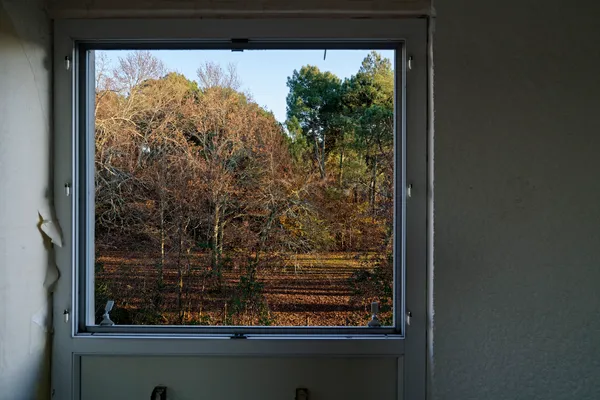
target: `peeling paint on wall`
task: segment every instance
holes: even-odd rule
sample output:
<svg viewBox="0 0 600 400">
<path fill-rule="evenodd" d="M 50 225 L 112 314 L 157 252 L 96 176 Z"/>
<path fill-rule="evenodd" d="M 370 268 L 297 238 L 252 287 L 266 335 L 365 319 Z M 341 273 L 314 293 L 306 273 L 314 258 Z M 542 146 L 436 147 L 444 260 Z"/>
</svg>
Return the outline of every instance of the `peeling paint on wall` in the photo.
<svg viewBox="0 0 600 400">
<path fill-rule="evenodd" d="M 59 276 L 53 261 L 52 246 L 61 244 L 60 230 L 55 221 L 48 217 L 52 208 L 50 156 L 51 65 L 50 60 L 51 37 L 50 22 L 43 8 L 43 0 L 0 0 L 0 391 L 0 398 L 13 400 L 48 399 L 50 394 L 49 384 L 50 372 L 49 365 L 51 316 L 51 287 Z M 48 246 L 40 236 L 40 229 L 47 231 L 52 240 Z M 38 210 L 43 210 L 42 219 Z"/>
<path fill-rule="evenodd" d="M 39 220 L 38 227 L 42 236 L 43 243 L 48 253 L 48 265 L 43 285 L 44 288 L 50 292 L 52 292 L 55 284 L 60 275 L 55 259 L 54 246 L 62 247 L 63 242 L 62 233 L 58 221 L 48 216 L 55 214 L 49 211 L 44 213 L 46 217 L 42 216 L 42 212 L 38 212 Z"/>
<path fill-rule="evenodd" d="M 57 221 L 53 219 L 50 215 L 52 213 L 37 211 L 40 218 L 39 226 L 41 231 L 50 239 L 52 243 L 62 248 L 62 233 Z"/>
</svg>

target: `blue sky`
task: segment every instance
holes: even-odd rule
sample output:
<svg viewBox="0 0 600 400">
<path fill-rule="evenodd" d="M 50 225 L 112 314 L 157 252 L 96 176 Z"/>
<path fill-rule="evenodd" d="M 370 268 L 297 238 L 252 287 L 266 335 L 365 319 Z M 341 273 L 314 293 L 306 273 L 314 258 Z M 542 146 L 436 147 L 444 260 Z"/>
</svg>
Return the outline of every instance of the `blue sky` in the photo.
<svg viewBox="0 0 600 400">
<path fill-rule="evenodd" d="M 278 121 L 283 122 L 286 118 L 286 98 L 288 91 L 286 84 L 287 78 L 296 69 L 308 64 L 317 66 L 321 71 L 330 71 L 342 79 L 349 77 L 357 72 L 364 57 L 368 54 L 370 50 L 328 50 L 324 61 L 324 50 L 246 50 L 242 52 L 233 52 L 229 50 L 157 50 L 151 52 L 164 62 L 168 69 L 181 73 L 191 80 L 197 80 L 196 69 L 206 61 L 216 62 L 225 67 L 230 63 L 235 64 L 242 84 L 242 90 L 251 94 L 253 98 L 260 106 L 272 111 Z M 106 51 L 113 66 L 119 56 L 123 57 L 127 51 Z M 389 50 L 381 50 L 381 55 L 393 60 L 394 52 Z"/>
</svg>

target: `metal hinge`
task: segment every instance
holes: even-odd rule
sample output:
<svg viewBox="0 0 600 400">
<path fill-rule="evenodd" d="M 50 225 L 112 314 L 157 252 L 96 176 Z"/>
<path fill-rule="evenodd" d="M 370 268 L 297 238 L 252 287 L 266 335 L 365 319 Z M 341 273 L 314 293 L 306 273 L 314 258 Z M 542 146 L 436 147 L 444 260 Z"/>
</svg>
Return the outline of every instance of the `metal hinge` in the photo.
<svg viewBox="0 0 600 400">
<path fill-rule="evenodd" d="M 229 338 L 231 339 L 247 339 L 247 336 L 245 334 L 241 333 L 236 333 Z"/>
<path fill-rule="evenodd" d="M 232 38 L 231 41 L 232 48 L 231 49 L 232 52 L 242 52 L 244 51 L 244 47 L 249 43 L 249 40 L 245 38 Z"/>
</svg>

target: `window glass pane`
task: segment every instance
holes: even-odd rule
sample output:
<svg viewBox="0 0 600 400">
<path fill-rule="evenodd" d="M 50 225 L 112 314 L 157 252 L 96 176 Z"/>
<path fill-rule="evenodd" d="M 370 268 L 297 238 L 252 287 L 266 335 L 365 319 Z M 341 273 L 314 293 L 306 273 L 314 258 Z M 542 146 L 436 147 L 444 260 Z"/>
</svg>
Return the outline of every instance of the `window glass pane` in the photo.
<svg viewBox="0 0 600 400">
<path fill-rule="evenodd" d="M 384 327 L 393 324 L 394 84 L 393 51 L 350 50 L 228 51 L 95 51 L 95 294 L 96 323 L 100 323 L 107 299 L 116 302 L 110 314 L 116 324 L 151 325 L 343 326 L 366 326 L 371 318 L 371 302 L 380 302 L 379 319 Z"/>
</svg>

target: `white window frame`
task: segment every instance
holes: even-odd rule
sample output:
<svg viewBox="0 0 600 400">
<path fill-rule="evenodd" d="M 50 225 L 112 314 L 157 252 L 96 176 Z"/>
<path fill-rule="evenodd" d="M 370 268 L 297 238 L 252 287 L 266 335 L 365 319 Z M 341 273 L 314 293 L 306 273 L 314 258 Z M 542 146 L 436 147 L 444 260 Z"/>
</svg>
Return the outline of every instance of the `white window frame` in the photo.
<svg viewBox="0 0 600 400">
<path fill-rule="evenodd" d="M 430 190 L 428 180 L 428 92 L 427 19 L 361 20 L 342 19 L 194 20 L 189 19 L 141 20 L 55 20 L 54 41 L 54 107 L 55 113 L 54 168 L 54 191 L 57 216 L 63 230 L 65 246 L 56 251 L 57 262 L 61 275 L 54 294 L 53 394 L 60 399 L 79 399 L 79 377 L 81 358 L 88 354 L 121 355 L 151 355 L 320 356 L 371 356 L 396 357 L 404 376 L 399 378 L 399 399 L 425 399 L 426 383 L 427 277 Z M 78 43 L 100 41 L 115 43 L 221 43 L 237 38 L 266 42 L 364 43 L 402 43 L 401 52 L 397 51 L 395 69 L 402 78 L 395 88 L 401 92 L 400 107 L 396 106 L 396 144 L 395 192 L 396 212 L 401 211 L 402 224 L 395 228 L 395 244 L 395 299 L 396 331 L 365 335 L 348 330 L 331 335 L 319 330 L 300 335 L 296 331 L 269 330 L 264 334 L 248 334 L 245 340 L 232 340 L 231 333 L 225 336 L 219 331 L 198 331 L 188 327 L 176 327 L 176 331 L 163 329 L 143 330 L 90 330 L 85 317 L 90 315 L 81 305 L 81 299 L 93 289 L 93 280 L 82 280 L 78 265 L 82 255 L 77 239 L 81 220 L 78 182 L 85 173 L 88 182 L 94 182 L 93 168 L 79 169 L 78 158 L 89 146 L 81 146 L 80 121 L 93 121 L 93 116 L 85 115 L 89 108 L 79 107 L 78 74 L 89 74 L 90 70 L 78 70 Z M 87 186 L 87 197 L 93 199 L 93 187 Z M 86 254 L 92 254 L 93 246 L 88 239 Z M 406 323 L 405 315 L 411 315 L 410 324 Z M 88 219 L 88 235 L 90 227 L 95 224 Z"/>
</svg>

